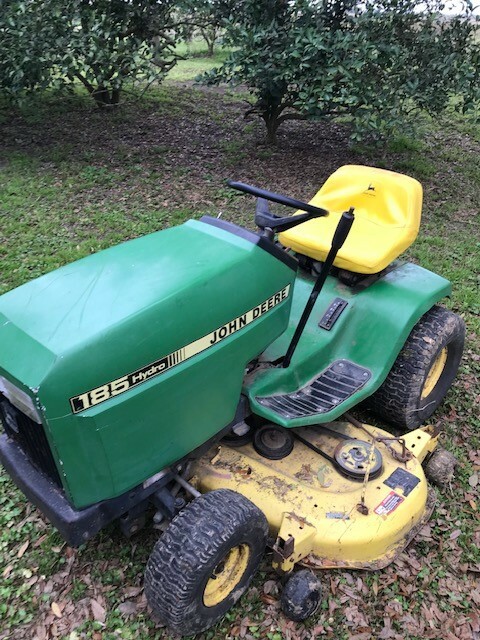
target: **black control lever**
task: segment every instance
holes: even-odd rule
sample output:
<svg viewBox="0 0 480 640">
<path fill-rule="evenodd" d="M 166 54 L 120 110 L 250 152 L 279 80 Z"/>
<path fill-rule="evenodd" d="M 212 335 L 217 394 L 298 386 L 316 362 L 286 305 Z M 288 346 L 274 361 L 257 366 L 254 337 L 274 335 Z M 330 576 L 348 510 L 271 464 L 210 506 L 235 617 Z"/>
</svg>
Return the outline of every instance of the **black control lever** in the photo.
<svg viewBox="0 0 480 640">
<path fill-rule="evenodd" d="M 354 221 L 354 209 L 352 206 L 349 210 L 343 213 L 338 223 L 332 240 L 331 247 L 330 251 L 335 251 L 335 257 L 337 253 L 343 245 L 350 231 L 352 225 Z"/>
<path fill-rule="evenodd" d="M 289 365 L 294 352 L 315 304 L 316 301 L 330 271 L 336 256 L 338 252 L 343 245 L 348 235 L 354 220 L 354 209 L 350 208 L 349 210 L 343 213 L 337 225 L 329 252 L 323 265 L 320 274 L 313 287 L 311 293 L 296 329 L 286 353 L 282 361 L 282 367 L 286 369 Z"/>
</svg>

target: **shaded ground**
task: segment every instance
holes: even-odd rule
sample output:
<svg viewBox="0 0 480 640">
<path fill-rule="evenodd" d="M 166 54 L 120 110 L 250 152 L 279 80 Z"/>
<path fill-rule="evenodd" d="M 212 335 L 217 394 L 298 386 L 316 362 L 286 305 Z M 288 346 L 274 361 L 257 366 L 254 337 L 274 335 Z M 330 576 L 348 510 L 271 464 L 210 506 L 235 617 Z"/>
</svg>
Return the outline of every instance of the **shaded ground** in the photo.
<svg viewBox="0 0 480 640">
<path fill-rule="evenodd" d="M 138 184 L 138 171 L 142 172 L 141 178 L 158 178 L 155 192 L 157 206 L 191 206 L 200 202 L 207 206 L 212 206 L 211 183 L 222 185 L 225 180 L 233 175 L 239 179 L 266 182 L 272 188 L 294 189 L 297 196 L 315 188 L 341 161 L 359 159 L 359 155 L 349 152 L 346 159 L 346 132 L 339 126 L 321 127 L 309 124 L 285 126 L 279 150 L 262 145 L 263 130 L 259 123 L 248 123 L 244 120 L 242 104 L 233 93 L 222 99 L 223 93 L 192 88 L 171 87 L 159 91 L 157 97 L 149 107 L 132 104 L 125 105 L 121 112 L 105 115 L 79 100 L 72 102 L 68 113 L 62 113 L 45 125 L 39 113 L 28 126 L 20 115 L 2 126 L 3 144 L 6 150 L 27 151 L 29 156 L 40 157 L 50 156 L 53 164 L 60 170 L 66 161 L 71 169 L 77 164 L 79 169 L 92 161 L 97 174 L 99 166 L 112 173 L 95 175 L 94 182 L 108 187 L 106 196 L 115 195 L 114 188 L 123 196 L 132 196 Z M 143 206 L 153 204 L 151 196 Z M 178 191 L 179 183 L 188 191 Z M 308 148 L 308 163 L 304 152 Z"/>
<path fill-rule="evenodd" d="M 279 611 L 277 584 L 267 562 L 247 595 L 217 627 L 201 636 L 210 639 L 231 637 L 262 638 L 409 639 L 469 640 L 480 637 L 479 605 L 480 533 L 478 496 L 480 375 L 479 323 L 480 171 L 478 167 L 480 130 L 452 117 L 447 126 L 425 122 L 426 143 L 398 137 L 384 151 L 348 147 L 345 127 L 292 122 L 281 131 L 278 149 L 263 146 L 261 125 L 243 120 L 242 95 L 172 85 L 163 87 L 141 104 L 129 103 L 113 114 L 102 114 L 87 101 L 73 97 L 67 106 L 44 101 L 22 115 L 5 112 L 0 127 L 0 292 L 69 261 L 123 240 L 208 213 L 252 225 L 254 199 L 236 194 L 224 185 L 229 177 L 302 198 L 309 198 L 333 170 L 345 163 L 373 164 L 412 174 L 424 184 L 425 202 L 421 236 L 409 252 L 409 257 L 453 280 L 454 293 L 449 305 L 466 318 L 468 341 L 459 379 L 434 418 L 446 428 L 446 446 L 460 458 L 459 470 L 450 488 L 438 493 L 437 508 L 431 521 L 395 563 L 379 573 L 336 571 L 324 572 L 325 598 L 320 613 L 304 625 L 287 621 Z M 127 542 L 113 527 L 79 550 L 69 549 L 0 471 L 0 639 L 92 638 L 96 640 L 169 637 L 148 615 L 142 589 L 142 570 L 156 534 L 147 530 Z"/>
</svg>

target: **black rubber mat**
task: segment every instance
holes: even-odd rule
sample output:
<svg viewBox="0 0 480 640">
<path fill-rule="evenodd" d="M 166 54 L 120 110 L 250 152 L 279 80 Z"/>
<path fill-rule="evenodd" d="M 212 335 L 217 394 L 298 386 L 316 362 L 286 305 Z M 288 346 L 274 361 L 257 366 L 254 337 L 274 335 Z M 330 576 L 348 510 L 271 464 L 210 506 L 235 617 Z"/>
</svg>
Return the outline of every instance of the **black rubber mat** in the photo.
<svg viewBox="0 0 480 640">
<path fill-rule="evenodd" d="M 342 359 L 334 362 L 309 384 L 293 393 L 260 397 L 256 397 L 257 402 L 261 405 L 272 410 L 279 415 L 285 418 L 296 418 L 326 413 L 335 408 L 364 386 L 371 376 L 370 371 L 354 363 Z"/>
</svg>

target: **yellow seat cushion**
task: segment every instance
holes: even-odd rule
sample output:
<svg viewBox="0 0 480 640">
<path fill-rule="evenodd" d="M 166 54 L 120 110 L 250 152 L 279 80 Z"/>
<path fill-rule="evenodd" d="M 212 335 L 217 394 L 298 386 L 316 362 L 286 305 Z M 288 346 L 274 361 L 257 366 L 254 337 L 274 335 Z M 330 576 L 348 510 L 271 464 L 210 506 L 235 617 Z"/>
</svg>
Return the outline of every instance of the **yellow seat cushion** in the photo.
<svg viewBox="0 0 480 640">
<path fill-rule="evenodd" d="M 355 165 L 345 165 L 332 174 L 309 203 L 330 210 L 328 216 L 311 220 L 280 234 L 279 239 L 284 246 L 319 261 L 324 261 L 328 253 L 335 229 L 342 212 L 354 206 L 355 219 L 349 235 L 338 253 L 334 263 L 337 267 L 358 273 L 367 274 L 377 273 L 385 268 L 413 243 L 418 233 L 422 207 L 422 187 L 418 181 L 408 176 L 377 168 Z"/>
</svg>

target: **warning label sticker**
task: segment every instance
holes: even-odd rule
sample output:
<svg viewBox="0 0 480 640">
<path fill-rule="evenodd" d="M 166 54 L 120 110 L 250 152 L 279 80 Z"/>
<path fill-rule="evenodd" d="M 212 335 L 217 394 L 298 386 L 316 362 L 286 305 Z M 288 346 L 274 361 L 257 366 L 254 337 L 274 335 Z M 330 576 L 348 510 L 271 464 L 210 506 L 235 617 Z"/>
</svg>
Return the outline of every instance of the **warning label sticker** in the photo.
<svg viewBox="0 0 480 640">
<path fill-rule="evenodd" d="M 405 499 L 392 490 L 373 511 L 378 515 L 387 516 L 395 510 Z"/>
</svg>

